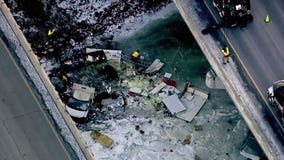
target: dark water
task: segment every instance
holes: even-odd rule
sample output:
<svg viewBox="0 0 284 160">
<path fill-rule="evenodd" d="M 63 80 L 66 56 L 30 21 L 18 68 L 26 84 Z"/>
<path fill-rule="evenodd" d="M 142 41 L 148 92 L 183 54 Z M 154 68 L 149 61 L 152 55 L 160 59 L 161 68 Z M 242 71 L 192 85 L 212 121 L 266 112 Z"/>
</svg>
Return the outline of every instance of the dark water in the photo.
<svg viewBox="0 0 284 160">
<path fill-rule="evenodd" d="M 158 58 L 166 64 L 162 69 L 160 73 L 163 74 L 166 72 L 173 73 L 173 79 L 180 83 L 176 84 L 179 86 L 183 86 L 186 81 L 189 81 L 193 84 L 199 85 L 205 82 L 205 77 L 206 73 L 210 68 L 210 66 L 190 32 L 179 13 L 174 13 L 166 19 L 161 19 L 154 22 L 148 25 L 143 29 L 134 35 L 134 36 L 119 40 L 120 41 L 115 42 L 115 48 L 121 49 L 127 54 L 131 54 L 135 50 L 140 50 L 141 54 L 145 59 L 149 59 L 153 60 Z"/>
</svg>

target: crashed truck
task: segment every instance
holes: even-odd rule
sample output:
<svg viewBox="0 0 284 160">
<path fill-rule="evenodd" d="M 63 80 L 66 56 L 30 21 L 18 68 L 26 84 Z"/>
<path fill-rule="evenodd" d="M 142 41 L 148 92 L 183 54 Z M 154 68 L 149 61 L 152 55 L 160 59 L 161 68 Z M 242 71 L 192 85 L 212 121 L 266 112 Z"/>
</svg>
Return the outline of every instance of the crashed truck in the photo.
<svg viewBox="0 0 284 160">
<path fill-rule="evenodd" d="M 266 116 L 268 117 L 269 121 L 279 136 L 284 145 L 284 80 L 280 80 L 275 82 L 274 81 L 273 85 L 268 88 L 268 98 L 271 107 L 267 107 L 266 112 Z"/>
<path fill-rule="evenodd" d="M 94 96 L 95 90 L 95 88 L 90 87 L 75 83 L 73 83 L 72 90 L 72 95 L 68 100 L 66 106 L 66 110 L 71 117 L 76 118 L 82 119 L 87 118 Z"/>
<path fill-rule="evenodd" d="M 238 26 L 241 28 L 245 27 L 248 23 L 253 21 L 253 17 L 251 13 L 250 0 L 212 0 L 213 5 L 217 10 L 223 22 L 221 23 L 226 27 L 233 27 Z"/>
</svg>

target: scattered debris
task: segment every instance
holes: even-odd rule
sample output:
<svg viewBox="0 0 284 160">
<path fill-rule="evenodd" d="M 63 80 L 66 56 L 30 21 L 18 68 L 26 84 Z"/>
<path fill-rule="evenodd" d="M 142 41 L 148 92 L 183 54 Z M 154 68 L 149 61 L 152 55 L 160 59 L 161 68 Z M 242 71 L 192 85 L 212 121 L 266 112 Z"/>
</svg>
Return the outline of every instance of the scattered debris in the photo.
<svg viewBox="0 0 284 160">
<path fill-rule="evenodd" d="M 113 143 L 114 143 L 113 139 L 112 139 L 108 136 L 104 134 L 97 130 L 93 130 L 91 133 L 91 137 L 96 140 L 96 141 L 109 148 L 112 147 Z"/>
<path fill-rule="evenodd" d="M 192 138 L 191 134 L 188 134 L 185 139 L 184 139 L 182 143 L 184 145 L 192 143 L 191 142 L 191 136 Z"/>
<path fill-rule="evenodd" d="M 164 97 L 163 100 L 163 102 L 171 113 L 172 115 L 176 115 L 181 112 L 186 110 L 185 106 L 182 103 L 179 99 L 177 95 L 176 94 L 172 94 L 174 95 Z"/>
<path fill-rule="evenodd" d="M 197 131 L 202 131 L 203 129 L 204 128 L 200 125 L 194 125 L 194 130 Z"/>
<path fill-rule="evenodd" d="M 206 93 L 198 89 L 192 87 L 188 87 L 186 92 L 184 94 L 181 99 L 181 101 L 184 105 L 186 107 L 186 111 L 180 113 L 176 115 L 176 116 L 189 122 L 191 122 L 196 115 L 200 110 L 207 100 L 208 98 L 208 93 Z"/>
<path fill-rule="evenodd" d="M 151 65 L 145 70 L 145 74 L 152 74 L 160 70 L 164 65 L 165 64 L 158 59 L 155 59 Z"/>
</svg>

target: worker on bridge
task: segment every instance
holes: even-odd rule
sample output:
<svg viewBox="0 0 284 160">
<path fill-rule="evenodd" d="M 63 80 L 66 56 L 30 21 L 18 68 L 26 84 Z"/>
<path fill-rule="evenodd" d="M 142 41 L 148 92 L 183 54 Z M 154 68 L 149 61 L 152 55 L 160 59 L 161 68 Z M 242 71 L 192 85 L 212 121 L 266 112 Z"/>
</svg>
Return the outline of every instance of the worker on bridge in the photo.
<svg viewBox="0 0 284 160">
<path fill-rule="evenodd" d="M 227 46 L 224 46 L 221 51 L 223 55 L 222 61 L 223 59 L 223 64 L 229 63 L 229 58 L 230 54 L 229 49 Z"/>
</svg>

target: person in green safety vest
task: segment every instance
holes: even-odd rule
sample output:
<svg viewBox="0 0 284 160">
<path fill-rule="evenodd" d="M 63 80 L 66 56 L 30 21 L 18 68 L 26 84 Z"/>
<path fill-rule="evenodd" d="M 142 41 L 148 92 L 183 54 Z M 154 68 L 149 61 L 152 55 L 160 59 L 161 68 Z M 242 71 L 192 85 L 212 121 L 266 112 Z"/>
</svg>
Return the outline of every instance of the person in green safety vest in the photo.
<svg viewBox="0 0 284 160">
<path fill-rule="evenodd" d="M 229 63 L 229 58 L 230 54 L 229 49 L 227 46 L 224 46 L 221 51 L 223 55 L 222 61 L 223 59 L 223 64 Z"/>
<path fill-rule="evenodd" d="M 55 30 L 54 28 L 50 28 L 48 31 L 48 36 L 54 35 L 52 34 L 56 31 Z"/>
</svg>

